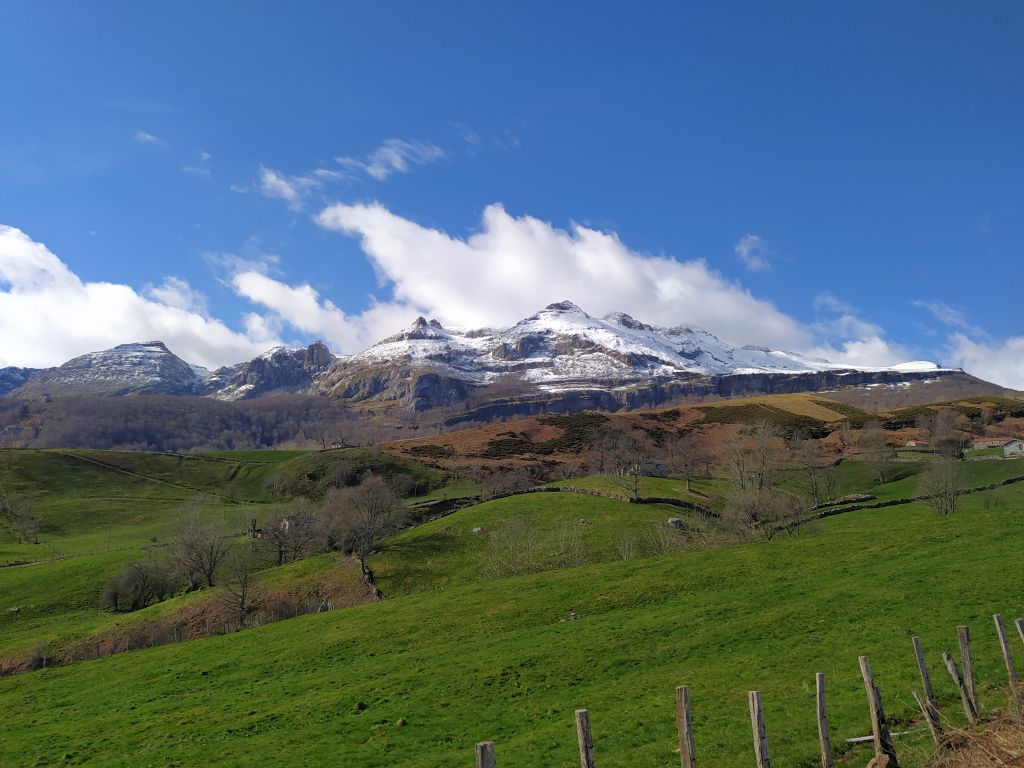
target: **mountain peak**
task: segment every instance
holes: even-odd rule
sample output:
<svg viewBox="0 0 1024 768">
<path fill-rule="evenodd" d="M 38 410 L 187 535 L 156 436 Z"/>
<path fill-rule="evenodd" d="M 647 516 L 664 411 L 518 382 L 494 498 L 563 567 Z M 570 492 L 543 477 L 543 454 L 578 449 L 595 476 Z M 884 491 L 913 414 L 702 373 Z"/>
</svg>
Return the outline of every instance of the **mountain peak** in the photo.
<svg viewBox="0 0 1024 768">
<path fill-rule="evenodd" d="M 572 312 L 587 315 L 578 305 L 568 300 L 563 300 L 563 301 L 550 304 L 545 307 L 543 311 Z"/>
<path fill-rule="evenodd" d="M 605 321 L 621 327 L 634 330 L 654 331 L 653 327 L 637 320 L 628 314 L 623 312 L 615 312 L 604 317 Z"/>
</svg>

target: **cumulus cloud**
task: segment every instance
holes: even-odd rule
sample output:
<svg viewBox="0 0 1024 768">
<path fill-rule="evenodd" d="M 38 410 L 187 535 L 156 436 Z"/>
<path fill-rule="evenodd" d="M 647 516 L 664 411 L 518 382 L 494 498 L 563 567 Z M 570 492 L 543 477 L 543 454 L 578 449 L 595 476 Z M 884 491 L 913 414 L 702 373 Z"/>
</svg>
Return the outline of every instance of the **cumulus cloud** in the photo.
<svg viewBox="0 0 1024 768">
<path fill-rule="evenodd" d="M 982 341 L 974 339 L 963 333 L 955 333 L 950 337 L 949 352 L 951 362 L 978 377 L 1015 389 L 1024 390 L 1024 336 L 1011 337 L 1001 341 L 986 340 Z"/>
<path fill-rule="evenodd" d="M 0 366 L 13 365 L 40 367 L 56 365 L 78 355 L 134 341 L 163 340 L 171 350 L 188 361 L 210 367 L 248 359 L 279 342 L 269 335 L 238 333 L 206 315 L 204 299 L 184 281 L 173 277 L 141 294 L 124 284 L 82 281 L 52 252 L 17 228 L 0 225 Z"/>
<path fill-rule="evenodd" d="M 835 362 L 857 367 L 889 366 L 911 361 L 912 353 L 902 345 L 888 339 L 882 327 L 861 317 L 859 310 L 850 303 L 840 299 L 829 292 L 824 292 L 815 297 L 814 308 L 824 316 L 812 325 L 817 341 L 808 351 L 811 355 Z"/>
<path fill-rule="evenodd" d="M 804 347 L 811 341 L 807 331 L 767 301 L 756 298 L 741 286 L 728 281 L 702 261 L 680 261 L 668 257 L 644 255 L 631 250 L 615 235 L 575 224 L 566 231 L 530 216 L 512 217 L 499 204 L 486 207 L 479 231 L 461 239 L 395 215 L 379 204 L 356 205 L 334 204 L 322 211 L 317 220 L 322 226 L 360 239 L 361 245 L 384 285 L 391 289 L 395 303 L 417 313 L 462 326 L 508 325 L 555 301 L 571 298 L 594 316 L 621 310 L 662 326 L 689 323 L 709 328 L 732 342 Z"/>
<path fill-rule="evenodd" d="M 950 365 L 960 367 L 981 378 L 1015 389 L 1024 389 L 1024 337 L 1011 337 L 1001 340 L 995 339 L 981 327 L 971 321 L 970 317 L 960 309 L 938 301 L 914 300 L 913 306 L 927 311 L 939 322 L 949 328 L 945 353 Z"/>
<path fill-rule="evenodd" d="M 443 159 L 447 154 L 438 146 L 421 142 L 401 139 L 388 139 L 363 159 L 348 157 L 339 157 L 335 160 L 344 167 L 364 172 L 371 177 L 382 182 L 394 173 L 408 173 L 413 166 L 429 164 Z"/>
<path fill-rule="evenodd" d="M 746 234 L 734 245 L 734 251 L 739 259 L 749 271 L 756 272 L 771 271 L 771 265 L 768 258 L 773 254 L 763 239 L 759 235 Z"/>
</svg>

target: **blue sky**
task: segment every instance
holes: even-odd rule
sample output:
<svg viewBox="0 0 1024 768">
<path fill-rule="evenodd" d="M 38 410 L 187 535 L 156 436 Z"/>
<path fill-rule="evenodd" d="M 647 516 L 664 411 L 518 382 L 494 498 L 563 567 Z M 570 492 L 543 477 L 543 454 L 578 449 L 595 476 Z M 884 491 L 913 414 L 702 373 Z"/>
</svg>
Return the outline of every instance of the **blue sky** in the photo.
<svg viewBox="0 0 1024 768">
<path fill-rule="evenodd" d="M 869 365 L 930 358 L 1011 386 L 1024 387 L 1021 235 L 1024 230 L 1024 53 L 1021 3 L 476 3 L 244 3 L 106 4 L 7 2 L 0 9 L 5 36 L 0 66 L 0 365 L 47 365 L 86 351 L 156 335 L 185 358 L 208 365 L 238 361 L 273 343 L 326 339 L 336 352 L 354 352 L 425 313 L 455 325 L 507 324 L 556 299 L 570 298 L 595 315 L 621 309 L 656 324 L 699 324 L 735 343 L 758 343 Z"/>
</svg>

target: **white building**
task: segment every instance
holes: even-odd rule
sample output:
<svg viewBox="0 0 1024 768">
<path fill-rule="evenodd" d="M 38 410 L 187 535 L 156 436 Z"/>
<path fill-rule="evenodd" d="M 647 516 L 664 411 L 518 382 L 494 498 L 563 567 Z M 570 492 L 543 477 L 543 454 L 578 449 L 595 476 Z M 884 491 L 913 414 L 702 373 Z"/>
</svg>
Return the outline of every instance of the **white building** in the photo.
<svg viewBox="0 0 1024 768">
<path fill-rule="evenodd" d="M 1003 458 L 1024 457 L 1024 442 L 1020 439 L 1014 438 L 1003 445 Z"/>
</svg>

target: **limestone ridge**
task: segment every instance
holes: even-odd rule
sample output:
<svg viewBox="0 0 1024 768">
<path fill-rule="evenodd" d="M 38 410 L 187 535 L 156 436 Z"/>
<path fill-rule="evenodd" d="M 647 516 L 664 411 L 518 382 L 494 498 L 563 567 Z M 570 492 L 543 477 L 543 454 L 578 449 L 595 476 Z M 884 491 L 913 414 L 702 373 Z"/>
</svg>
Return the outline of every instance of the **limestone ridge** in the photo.
<svg viewBox="0 0 1024 768">
<path fill-rule="evenodd" d="M 202 382 L 202 394 L 224 400 L 246 399 L 273 394 L 291 394 L 308 392 L 323 373 L 335 362 L 335 358 L 325 344 L 318 341 L 308 347 L 276 347 L 250 361 L 217 369 Z"/>
<path fill-rule="evenodd" d="M 475 399 L 491 400 L 532 399 L 547 407 L 562 399 L 572 409 L 591 407 L 609 408 L 655 405 L 677 395 L 811 390 L 846 384 L 895 382 L 943 375 L 943 371 L 931 362 L 915 362 L 889 368 L 853 368 L 790 352 L 774 351 L 761 347 L 734 347 L 701 329 L 685 325 L 662 329 L 639 321 L 622 312 L 595 319 L 569 300 L 553 304 L 507 329 L 457 330 L 420 317 L 403 331 L 385 339 L 361 353 L 335 363 L 316 384 L 317 392 L 349 401 L 383 405 L 401 405 L 415 412 Z"/>
<path fill-rule="evenodd" d="M 699 328 L 683 325 L 667 328 L 652 326 L 621 312 L 596 319 L 570 301 L 550 305 L 508 328 L 457 329 L 420 317 L 403 330 L 350 357 L 335 357 L 322 342 L 298 348 L 277 347 L 249 361 L 208 372 L 177 357 L 161 342 L 121 345 L 110 350 L 83 355 L 52 369 L 0 368 L 0 395 L 28 396 L 165 394 L 205 396 L 225 400 L 251 399 L 271 395 L 304 394 L 324 396 L 368 408 L 396 408 L 409 413 L 456 405 L 485 419 L 529 410 L 640 407 L 660 404 L 673 397 L 809 391 L 838 386 L 926 381 L 958 372 L 927 362 L 912 362 L 887 368 L 854 368 L 795 353 L 751 346 L 735 347 Z"/>
</svg>

